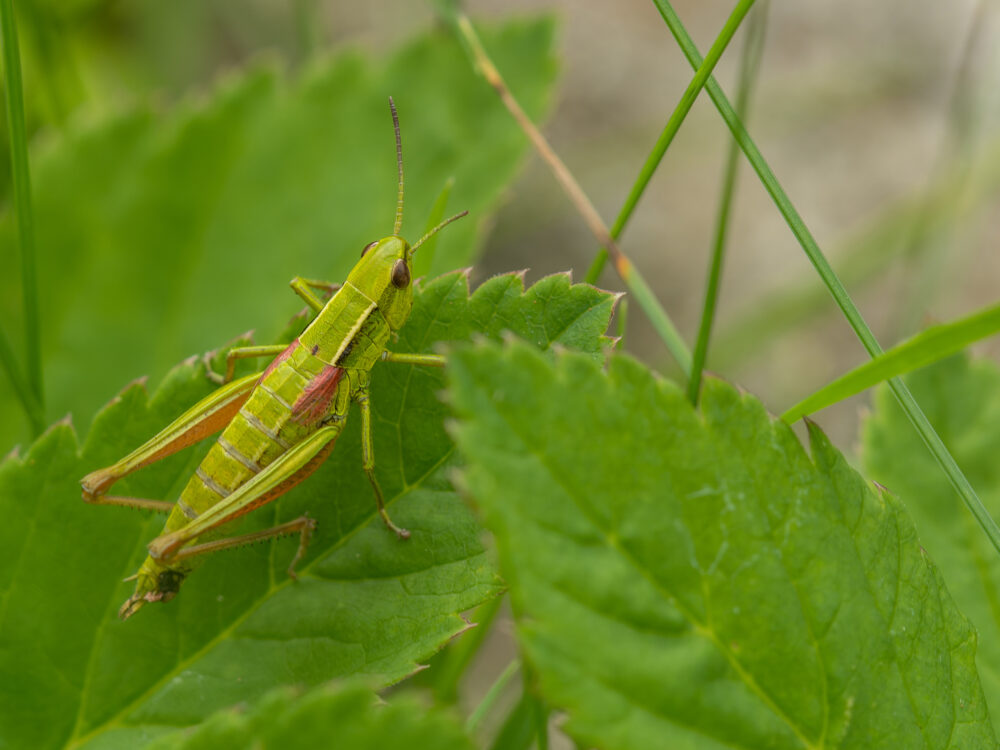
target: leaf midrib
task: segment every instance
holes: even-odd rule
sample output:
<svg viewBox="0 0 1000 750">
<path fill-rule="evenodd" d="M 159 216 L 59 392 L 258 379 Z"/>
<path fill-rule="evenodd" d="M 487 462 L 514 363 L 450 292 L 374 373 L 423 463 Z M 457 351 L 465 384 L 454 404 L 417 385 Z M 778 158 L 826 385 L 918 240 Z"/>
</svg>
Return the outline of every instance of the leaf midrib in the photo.
<svg viewBox="0 0 1000 750">
<path fill-rule="evenodd" d="M 812 750 L 820 750 L 823 745 L 815 745 L 805 737 L 793 721 L 775 702 L 771 697 L 742 666 L 735 657 L 723 644 L 709 626 L 701 624 L 691 611 L 656 578 L 652 576 L 646 567 L 628 551 L 618 543 L 615 536 L 601 525 L 600 521 L 580 500 L 575 489 L 545 458 L 541 453 L 535 451 L 508 416 L 495 409 L 494 411 L 508 426 L 512 433 L 542 465 L 573 501 L 581 513 L 604 539 L 607 546 L 614 550 L 656 590 L 673 604 L 692 625 L 696 632 L 702 633 L 714 645 L 744 682 L 758 697 L 767 706 L 786 723 L 805 748 Z"/>
</svg>

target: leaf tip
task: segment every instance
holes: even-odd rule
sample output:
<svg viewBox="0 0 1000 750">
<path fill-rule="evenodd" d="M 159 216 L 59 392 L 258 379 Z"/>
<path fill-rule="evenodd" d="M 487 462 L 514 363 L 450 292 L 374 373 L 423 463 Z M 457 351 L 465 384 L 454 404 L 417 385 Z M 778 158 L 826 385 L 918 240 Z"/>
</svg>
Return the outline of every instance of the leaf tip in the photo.
<svg viewBox="0 0 1000 750">
<path fill-rule="evenodd" d="M 143 395 L 148 395 L 148 375 L 142 375 L 128 382 L 110 401 L 106 403 L 105 408 L 121 402 L 124 397 L 130 392 L 135 389 L 142 391 Z"/>
<path fill-rule="evenodd" d="M 880 494 L 885 495 L 891 495 L 892 493 L 890 489 L 876 480 L 870 480 L 873 486 Z"/>
</svg>

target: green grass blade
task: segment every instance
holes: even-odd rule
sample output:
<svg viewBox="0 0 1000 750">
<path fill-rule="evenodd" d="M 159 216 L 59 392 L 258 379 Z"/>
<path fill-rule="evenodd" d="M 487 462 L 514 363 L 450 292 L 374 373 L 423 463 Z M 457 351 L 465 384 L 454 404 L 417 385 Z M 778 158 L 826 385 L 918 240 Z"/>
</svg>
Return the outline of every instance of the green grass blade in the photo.
<svg viewBox="0 0 1000 750">
<path fill-rule="evenodd" d="M 21 372 L 6 335 L 0 329 L 0 362 L 8 376 L 12 387 L 18 399 L 22 405 L 31 425 L 32 435 L 39 436 L 44 428 L 44 419 L 41 410 Z"/>
<path fill-rule="evenodd" d="M 10 143 L 14 199 L 21 250 L 22 284 L 27 362 L 27 380 L 35 399 L 40 405 L 44 405 L 43 383 L 40 343 L 39 305 L 38 300 L 35 244 L 29 173 L 20 59 L 16 23 L 12 0 L 0 0 L 0 33 L 2 37 L 6 103 Z"/>
<path fill-rule="evenodd" d="M 974 83 L 979 70 L 975 60 L 989 30 L 986 0 L 979 0 L 970 12 L 951 87 L 943 137 L 934 158 L 928 162 L 932 165 L 929 176 L 936 183 L 951 162 L 956 162 L 961 170 L 961 189 L 965 190 L 976 165 L 979 140 L 975 131 L 985 114 L 976 99 L 986 100 Z M 909 263 L 911 257 L 920 256 L 924 259 L 910 285 L 910 293 L 904 296 L 895 312 L 892 330 L 904 335 L 921 328 L 921 318 L 936 297 L 944 280 L 948 279 L 947 268 L 954 263 L 954 250 L 967 224 L 953 223 L 937 236 L 928 231 L 929 215 L 921 211 L 909 229 L 903 263 Z"/>
<path fill-rule="evenodd" d="M 517 658 L 509 663 L 490 687 L 484 697 L 468 718 L 465 725 L 466 731 L 471 734 L 478 730 L 483 720 L 492 709 L 510 682 L 516 675 L 520 669 L 520 662 Z"/>
<path fill-rule="evenodd" d="M 321 46 L 322 17 L 316 0 L 294 0 L 292 11 L 294 16 L 294 22 L 301 58 L 307 60 L 315 56 L 316 52 Z"/>
<path fill-rule="evenodd" d="M 688 382 L 688 397 L 692 404 L 697 404 L 717 303 L 718 290 L 720 282 L 739 159 L 739 149 L 736 141 L 730 141 L 725 168 L 704 302 L 703 311 L 693 356 L 692 370 Z M 745 120 L 752 86 L 756 78 L 763 52 L 769 1 L 765 0 L 748 21 L 747 34 L 741 56 L 739 80 L 736 99 L 736 111 L 741 120 Z"/>
<path fill-rule="evenodd" d="M 771 170 L 714 78 L 707 82 L 706 89 L 726 123 L 792 231 L 859 339 L 872 358 L 882 354 L 882 350 L 870 329 Z M 887 383 L 914 427 L 938 462 L 956 490 L 985 532 L 996 550 L 1000 553 L 1000 528 L 989 514 L 972 487 L 902 381 L 893 377 Z M 694 44 L 668 0 L 653 0 L 692 67 L 700 67 L 702 60 Z"/>
<path fill-rule="evenodd" d="M 655 330 L 681 369 L 686 379 L 691 370 L 691 354 L 683 338 L 643 277 L 627 259 L 624 264 L 616 264 L 618 271 L 638 305 L 646 315 Z"/>
<path fill-rule="evenodd" d="M 653 292 L 636 268 L 619 247 L 591 201 L 568 168 L 515 98 L 499 70 L 491 59 L 468 17 L 454 9 L 451 3 L 437 3 L 444 17 L 454 28 L 471 60 L 474 70 L 483 77 L 496 93 L 543 160 L 598 242 L 611 252 L 616 270 L 623 281 L 686 376 L 689 372 L 691 356 L 686 344 Z"/>
<path fill-rule="evenodd" d="M 955 321 L 931 327 L 917 335 L 845 374 L 801 401 L 783 414 L 782 419 L 789 423 L 854 395 L 883 381 L 918 369 L 955 354 L 971 344 L 1000 332 L 1000 303 Z"/>
<path fill-rule="evenodd" d="M 919 262 L 936 242 L 912 246 L 902 240 L 919 221 L 927 235 L 942 237 L 953 226 L 971 224 L 1000 188 L 1000 137 L 974 153 L 973 174 L 967 179 L 967 164 L 960 160 L 944 171 L 930 185 L 915 190 L 894 201 L 878 216 L 865 226 L 846 237 L 831 254 L 836 257 L 840 279 L 851 286 L 872 282 L 898 261 Z M 750 308 L 737 311 L 733 324 L 717 334 L 716 367 L 730 368 L 762 352 L 765 342 L 829 310 L 827 290 L 811 275 L 793 279 L 770 293 Z"/>
<path fill-rule="evenodd" d="M 705 84 L 742 21 L 753 5 L 755 0 L 739 0 L 705 58 L 697 67 L 696 72 L 673 112 L 642 168 L 610 232 L 614 240 L 620 236 L 660 162 Z M 587 283 L 596 283 L 608 259 L 608 249 L 601 247 L 585 277 Z"/>
</svg>

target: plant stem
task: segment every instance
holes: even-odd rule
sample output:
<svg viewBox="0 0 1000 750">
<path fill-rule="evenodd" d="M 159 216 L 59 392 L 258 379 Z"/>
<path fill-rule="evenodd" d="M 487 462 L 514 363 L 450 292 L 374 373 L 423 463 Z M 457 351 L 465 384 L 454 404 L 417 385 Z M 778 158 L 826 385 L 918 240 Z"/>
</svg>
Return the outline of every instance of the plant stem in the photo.
<svg viewBox="0 0 1000 750">
<path fill-rule="evenodd" d="M 303 60 L 309 60 L 313 58 L 320 46 L 322 18 L 316 0 L 294 0 L 293 9 L 298 42 L 300 46 L 300 55 Z"/>
<path fill-rule="evenodd" d="M 706 89 L 726 123 L 792 231 L 859 339 L 872 358 L 882 353 L 880 346 L 844 287 L 838 278 L 755 144 L 752 140 L 716 81 L 712 78 L 706 83 Z M 909 419 L 997 551 L 1000 552 L 1000 530 L 907 388 L 899 378 L 892 378 L 887 383 Z M 701 58 L 694 44 L 668 0 L 653 0 L 692 67 L 700 66 Z"/>
<path fill-rule="evenodd" d="M 688 398 L 695 407 L 699 399 L 700 387 L 716 310 L 718 294 L 739 161 L 739 147 L 735 141 L 730 141 L 719 205 L 716 229 L 705 292 L 703 312 L 694 351 L 691 376 L 688 381 Z M 740 74 L 736 99 L 736 111 L 741 120 L 745 120 L 752 87 L 757 75 L 763 51 L 769 0 L 764 0 L 749 19 L 740 64 Z"/>
<path fill-rule="evenodd" d="M 30 424 L 33 436 L 38 436 L 44 428 L 44 419 L 41 410 L 21 372 L 6 335 L 0 329 L 0 362 L 7 374 L 15 394 L 21 403 Z"/>
<path fill-rule="evenodd" d="M 668 121 L 641 170 L 610 232 L 615 240 L 619 237 L 666 151 L 669 147 L 694 102 L 704 86 L 743 19 L 753 4 L 755 0 L 739 0 L 706 57 L 697 67 L 696 72 Z M 585 278 L 588 283 L 597 283 L 608 257 L 608 252 L 603 246 L 598 252 Z"/>
<path fill-rule="evenodd" d="M 494 705 L 499 697 L 521 667 L 519 659 L 513 659 L 505 668 L 491 686 L 482 700 L 469 716 L 465 725 L 466 730 L 470 735 L 476 731 L 484 718 Z"/>
<path fill-rule="evenodd" d="M 27 381 L 34 399 L 40 407 L 44 406 L 43 380 L 41 360 L 39 310 L 36 265 L 36 256 L 24 111 L 21 70 L 16 23 L 12 0 L 0 0 L 0 35 L 2 39 L 8 126 L 10 134 L 11 164 L 18 231 L 21 249 L 23 311 L 25 326 L 25 341 L 27 360 Z"/>
<path fill-rule="evenodd" d="M 691 355 L 682 337 L 646 282 L 618 246 L 595 208 L 572 174 L 512 95 L 499 72 L 487 54 L 471 23 L 465 14 L 446 5 L 441 9 L 455 25 L 472 59 L 476 69 L 495 90 L 518 124 L 528 137 L 541 157 L 545 161 L 599 243 L 610 251 L 617 271 L 649 319 L 663 342 L 686 376 L 690 370 Z M 754 0 L 743 0 L 750 3 Z"/>
</svg>

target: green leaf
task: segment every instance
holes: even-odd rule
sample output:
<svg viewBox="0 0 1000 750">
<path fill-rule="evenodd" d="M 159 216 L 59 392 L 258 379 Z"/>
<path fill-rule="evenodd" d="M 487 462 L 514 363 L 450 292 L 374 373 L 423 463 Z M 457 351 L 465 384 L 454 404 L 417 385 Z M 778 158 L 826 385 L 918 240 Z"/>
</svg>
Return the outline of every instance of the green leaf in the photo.
<svg viewBox="0 0 1000 750">
<path fill-rule="evenodd" d="M 202 366 L 191 360 L 176 367 L 150 398 L 141 384 L 129 387 L 99 414 L 81 450 L 69 423 L 52 427 L 23 457 L 11 456 L 0 467 L 0 701 L 0 723 L 7 746 L 36 749 L 78 745 L 131 748 L 167 727 L 188 726 L 220 708 L 257 697 L 278 684 L 315 684 L 337 677 L 368 675 L 381 685 L 402 679 L 467 625 L 459 614 L 498 594 L 500 587 L 480 539 L 481 530 L 452 489 L 453 445 L 443 426 L 449 409 L 437 398 L 445 382 L 441 370 L 380 363 L 372 375 L 373 436 L 377 473 L 395 521 L 411 530 L 413 538 L 402 543 L 376 520 L 373 496 L 360 464 L 359 420 L 353 415 L 330 458 L 306 483 L 247 517 L 250 529 L 268 526 L 309 512 L 320 524 L 295 583 L 284 573 L 296 543 L 286 539 L 211 556 L 169 604 L 147 607 L 126 624 L 116 620 L 117 607 L 132 590 L 121 578 L 133 573 L 164 519 L 118 508 L 89 506 L 80 501 L 79 477 L 119 458 L 210 391 Z M 545 278 L 524 292 L 520 275 L 495 276 L 469 297 L 466 275 L 455 272 L 418 289 L 411 317 L 393 348 L 397 351 L 430 351 L 438 341 L 462 341 L 477 333 L 496 339 L 508 329 L 544 348 L 555 344 L 582 349 L 598 360 L 609 344 L 604 335 L 616 297 L 558 275 Z M 203 453 L 186 451 L 145 469 L 115 486 L 115 490 L 141 497 L 174 499 Z"/>
<path fill-rule="evenodd" d="M 376 695 L 362 686 L 349 685 L 344 687 L 324 686 L 298 698 L 292 689 L 277 690 L 267 696 L 249 713 L 230 710 L 216 714 L 195 729 L 166 736 L 150 744 L 149 750 L 254 750 L 266 748 L 286 750 L 315 750 L 319 748 L 343 748 L 351 750 L 385 750 L 389 748 L 432 748 L 436 750 L 473 750 L 473 744 L 453 719 L 442 711 L 426 708 L 411 697 L 396 697 L 388 705 L 378 706 Z"/>
<path fill-rule="evenodd" d="M 395 149 L 387 96 L 394 95 L 401 118 L 406 186 L 403 234 L 413 242 L 422 234 L 433 202 L 450 176 L 456 178 L 451 200 L 455 211 L 468 209 L 472 215 L 441 234 L 429 273 L 436 274 L 469 264 L 477 253 L 492 211 L 528 149 L 526 141 L 487 85 L 470 70 L 461 49 L 445 30 L 436 30 L 374 60 L 355 52 L 339 53 L 291 79 L 269 65 L 222 80 L 208 95 L 162 111 L 147 108 L 95 123 L 79 122 L 67 135 L 33 150 L 32 158 L 48 413 L 89 418 L 123 382 L 148 372 L 158 377 L 179 359 L 255 327 L 268 340 L 277 332 L 274 325 L 302 305 L 286 287 L 292 275 L 341 281 L 369 241 L 391 234 L 397 194 Z M 535 19 L 494 28 L 489 37 L 530 113 L 537 118 L 545 109 L 554 75 L 552 21 Z M 0 447 L 27 435 L 23 418 L 4 377 L 0 382 Z M 0 317 L 8 322 L 20 319 L 17 275 L 0 273 Z M 0 257 L 17 258 L 12 218 L 0 221 Z M 20 352 L 23 342 L 12 339 L 11 346 Z"/>
<path fill-rule="evenodd" d="M 975 342 L 1000 332 L 1000 305 L 993 305 L 963 318 L 944 324 L 933 326 L 847 373 L 814 393 L 784 413 L 781 418 L 790 424 L 805 415 L 813 413 L 856 394 L 881 382 L 926 366 L 959 352 Z"/>
<path fill-rule="evenodd" d="M 570 713 L 566 729 L 579 743 L 600 748 L 927 748 L 996 746 L 974 663 L 975 633 L 952 602 L 897 499 L 877 491 L 850 468 L 817 427 L 810 427 L 811 459 L 788 426 L 771 419 L 758 401 L 715 379 L 705 382 L 700 413 L 693 410 L 680 390 L 626 357 L 613 357 L 606 375 L 596 363 L 570 353 L 551 362 L 517 342 L 501 347 L 489 343 L 454 353 L 449 371 L 458 445 L 467 462 L 463 481 L 495 535 L 525 657 L 537 672 L 547 702 Z"/>
<path fill-rule="evenodd" d="M 977 663 L 986 696 L 994 717 L 1000 713 L 1000 560 L 969 514 L 960 504 L 946 479 L 927 461 L 926 450 L 886 390 L 881 387 L 875 392 L 873 412 L 865 421 L 862 433 L 862 458 L 868 474 L 898 495 L 912 514 L 923 545 L 937 562 L 959 607 L 972 621 L 980 635 Z M 932 422 L 982 496 L 987 508 L 995 515 L 1000 514 L 1000 463 L 997 459 L 997 448 L 1000 443 L 1000 371 L 994 363 L 958 356 L 912 374 L 906 380 Z"/>
</svg>

